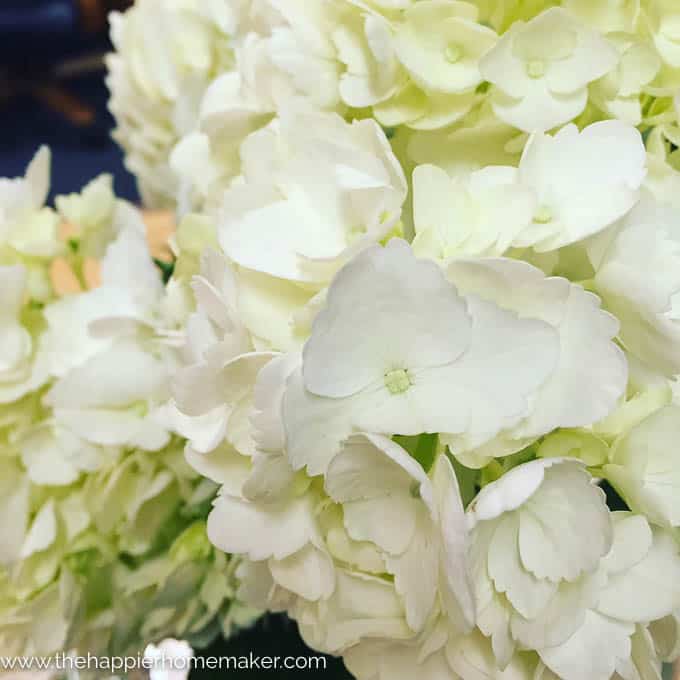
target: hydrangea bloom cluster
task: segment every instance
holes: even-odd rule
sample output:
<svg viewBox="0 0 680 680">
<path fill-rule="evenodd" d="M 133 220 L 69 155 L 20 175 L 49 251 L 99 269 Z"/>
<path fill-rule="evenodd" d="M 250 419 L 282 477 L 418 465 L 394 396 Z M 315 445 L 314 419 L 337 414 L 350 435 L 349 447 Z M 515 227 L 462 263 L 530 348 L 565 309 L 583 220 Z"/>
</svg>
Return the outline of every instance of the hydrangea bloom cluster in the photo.
<svg viewBox="0 0 680 680">
<path fill-rule="evenodd" d="M 172 425 L 188 439 L 187 462 L 222 488 L 208 520 L 208 537 L 218 549 L 241 556 L 239 594 L 254 607 L 285 611 L 296 619 L 307 642 L 316 649 L 342 656 L 357 679 L 486 678 L 625 680 L 659 676 L 661 661 L 676 657 L 680 590 L 675 429 L 680 421 L 673 380 L 680 371 L 677 334 L 677 219 L 667 190 L 657 182 L 640 131 L 618 119 L 530 134 L 516 163 L 475 168 L 459 175 L 434 162 L 405 169 L 381 126 L 371 118 L 346 121 L 336 113 L 313 110 L 297 101 L 243 140 L 239 179 L 210 197 L 203 212 L 186 214 L 176 237 L 178 286 L 192 289 L 197 306 L 186 322 L 186 345 L 173 384 Z M 601 487 L 604 480 L 617 490 L 627 509 L 612 512 Z"/>
<path fill-rule="evenodd" d="M 670 0 L 461 1 L 457 0 L 140 0 L 130 12 L 114 17 L 110 84 L 119 137 L 148 200 L 177 206 L 174 276 L 165 290 L 147 257 L 135 212 L 110 198 L 104 179 L 56 206 L 78 228 L 67 258 L 84 281 L 89 257 L 102 259 L 99 289 L 54 301 L 43 264 L 60 251 L 52 236 L 59 220 L 42 206 L 45 171 L 40 156 L 24 179 L 2 189 L 0 258 L 7 263 L 2 310 L 5 404 L 8 513 L 28 519 L 4 528 L 7 630 L 43 622 L 21 608 L 52 592 L 58 604 L 105 551 L 89 542 L 72 558 L 80 534 L 114 545 L 115 587 L 144 609 L 152 632 L 181 620 L 191 632 L 226 611 L 236 581 L 239 598 L 253 608 L 288 612 L 312 648 L 342 656 L 358 680 L 659 680 L 661 664 L 680 655 L 680 431 L 680 190 L 677 149 L 680 100 L 680 14 Z M 85 596 L 78 614 L 113 641 L 122 637 L 105 605 Z M 191 600 L 165 605 L 188 561 L 199 568 Z M 220 488 L 204 529 L 181 509 L 209 505 L 216 485 Z"/>
<path fill-rule="evenodd" d="M 529 134 L 550 131 L 574 121 L 580 128 L 603 119 L 618 119 L 647 132 L 655 129 L 660 173 L 667 163 L 678 165 L 670 150 L 679 142 L 677 93 L 680 86 L 680 37 L 677 7 L 672 0 L 383 0 L 171 0 L 139 0 L 133 10 L 114 17 L 112 34 L 117 51 L 110 61 L 111 107 L 119 122 L 118 136 L 148 200 L 177 203 L 182 210 L 208 202 L 241 174 L 238 149 L 245 136 L 264 125 L 292 102 L 303 102 L 316 111 L 335 112 L 348 120 L 371 117 L 391 133 L 396 154 L 404 168 L 432 161 L 456 174 L 490 165 L 515 164 Z"/>
<path fill-rule="evenodd" d="M 251 611 L 234 601 L 236 562 L 211 547 L 204 524 L 216 488 L 187 465 L 183 454 L 184 442 L 166 425 L 161 412 L 169 396 L 171 375 L 178 360 L 177 329 L 185 314 L 183 300 L 171 286 L 166 290 L 147 248 L 144 225 L 136 208 L 114 197 L 110 178 L 102 175 L 79 194 L 57 198 L 55 210 L 44 206 L 49 184 L 49 151 L 40 150 L 23 178 L 0 180 L 0 647 L 3 655 L 50 655 L 58 652 L 137 653 L 148 642 L 170 634 L 205 639 L 249 619 Z"/>
<path fill-rule="evenodd" d="M 254 607 L 289 613 L 312 648 L 343 656 L 354 676 L 363 680 L 489 678 L 592 680 L 659 678 L 661 663 L 679 653 L 680 569 L 677 439 L 680 415 L 674 380 L 680 372 L 678 333 L 678 219 L 668 185 L 657 182 L 639 130 L 617 119 L 530 135 L 515 165 L 486 165 L 459 175 L 436 163 L 420 164 L 407 175 L 381 126 L 371 118 L 349 121 L 295 102 L 245 138 L 240 148 L 241 174 L 200 211 L 185 215 L 176 237 L 176 285 L 193 291 L 196 307 L 186 322 L 186 344 L 173 385 L 172 426 L 188 439 L 187 462 L 222 487 L 208 521 L 208 537 L 217 548 L 242 557 L 239 595 Z M 617 490 L 626 510 L 609 509 L 602 482 Z"/>
</svg>

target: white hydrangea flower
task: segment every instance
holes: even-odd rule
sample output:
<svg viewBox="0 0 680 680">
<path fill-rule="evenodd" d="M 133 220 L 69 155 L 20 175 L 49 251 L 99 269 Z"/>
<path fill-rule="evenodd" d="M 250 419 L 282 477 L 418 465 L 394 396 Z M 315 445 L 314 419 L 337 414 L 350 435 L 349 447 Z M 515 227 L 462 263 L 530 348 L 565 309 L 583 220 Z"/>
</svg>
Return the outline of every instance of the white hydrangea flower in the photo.
<svg viewBox="0 0 680 680">
<path fill-rule="evenodd" d="M 234 446 L 251 454 L 253 448 L 247 428 L 240 424 L 250 404 L 248 395 L 258 373 L 272 358 L 272 353 L 254 351 L 253 340 L 239 313 L 240 294 L 238 277 L 222 255 L 208 249 L 202 256 L 200 274 L 193 277 L 192 286 L 198 308 L 187 320 L 186 343 L 182 350 L 182 363 L 173 376 L 173 405 L 167 414 L 174 429 L 190 440 L 195 451 L 206 453 L 216 448 L 226 436 Z"/>
<path fill-rule="evenodd" d="M 529 414 L 529 401 L 554 370 L 559 352 L 556 331 L 543 321 L 526 320 L 476 296 L 462 297 L 434 263 L 415 259 L 407 243 L 394 238 L 384 249 L 379 246 L 366 250 L 340 272 L 329 289 L 326 308 L 315 321 L 311 337 L 304 348 L 302 365 L 291 378 L 283 405 L 289 459 L 296 470 L 306 466 L 311 475 L 323 473 L 342 440 L 353 431 L 409 435 L 431 432 L 464 435 L 475 441 L 487 441 Z"/>
<path fill-rule="evenodd" d="M 588 101 L 588 84 L 607 74 L 618 64 L 619 53 L 597 32 L 582 24 L 562 8 L 552 7 L 528 22 L 518 21 L 503 35 L 497 45 L 482 58 L 480 65 L 482 76 L 496 87 L 492 102 L 495 113 L 502 120 L 527 132 L 543 132 L 568 122 L 583 112 Z"/>
<path fill-rule="evenodd" d="M 413 130 L 425 131 L 442 129 L 461 121 L 473 108 L 476 101 L 475 93 L 453 94 L 430 92 L 425 92 L 413 83 L 408 83 L 402 88 L 390 99 L 375 106 L 374 111 L 375 118 L 385 127 L 396 127 L 404 125 Z"/>
<path fill-rule="evenodd" d="M 517 169 L 503 166 L 490 166 L 451 181 L 443 170 L 432 166 L 417 166 L 413 176 L 415 238 L 414 247 L 417 253 L 442 260 L 455 256 L 478 256 L 503 255 L 510 247 L 521 248 L 532 247 L 538 252 L 551 251 L 580 241 L 606 228 L 628 212 L 639 201 L 641 187 L 646 174 L 646 153 L 640 134 L 632 127 L 617 121 L 604 121 L 588 126 L 580 133 L 574 125 L 566 126 L 554 136 L 538 133 L 528 140 Z"/>
<path fill-rule="evenodd" d="M 267 275 L 298 282 L 324 284 L 355 252 L 387 236 L 399 218 L 406 193 L 406 180 L 384 134 L 374 122 L 369 120 L 346 124 L 338 116 L 291 111 L 273 126 L 251 135 L 241 148 L 245 183 L 234 187 L 225 194 L 218 235 L 223 252 L 238 265 Z M 260 247 L 263 241 L 270 243 L 266 251 Z"/>
<path fill-rule="evenodd" d="M 59 250 L 57 235 L 58 218 L 52 210 L 44 207 L 49 192 L 50 178 L 51 153 L 47 147 L 41 147 L 27 168 L 25 177 L 12 179 L 0 178 L 0 256 L 5 257 L 5 249 L 10 248 L 25 256 L 42 258 L 54 256 Z"/>
<path fill-rule="evenodd" d="M 484 81 L 479 69 L 479 59 L 496 44 L 498 37 L 494 30 L 477 22 L 478 16 L 477 8 L 472 4 L 456 1 L 426 0 L 412 5 L 405 11 L 398 26 L 395 38 L 396 54 L 415 83 L 426 92 L 461 93 L 473 90 Z"/>
<path fill-rule="evenodd" d="M 122 221 L 114 230 L 115 240 L 109 243 L 100 264 L 101 286 L 86 292 L 61 298 L 49 304 L 43 311 L 48 325 L 45 341 L 50 360 L 50 371 L 53 376 L 63 378 L 73 369 L 83 365 L 97 355 L 109 350 L 118 338 L 135 338 L 145 350 L 170 367 L 174 361 L 175 349 L 183 339 L 183 332 L 179 326 L 184 321 L 185 313 L 180 291 L 172 285 L 164 288 L 160 272 L 152 260 L 145 234 L 145 228 L 138 211 L 122 203 L 119 207 L 119 217 Z M 93 232 L 91 244 L 104 245 Z"/>
<path fill-rule="evenodd" d="M 478 626 L 492 640 L 494 652 L 501 667 L 508 663 L 517 646 L 537 650 L 544 663 L 563 680 L 585 678 L 608 680 L 616 670 L 627 676 L 623 669 L 630 664 L 631 639 L 637 624 L 664 618 L 676 608 L 680 593 L 676 574 L 680 568 L 680 553 L 671 535 L 651 528 L 644 517 L 628 513 L 608 514 L 603 493 L 594 486 L 590 477 L 576 461 L 554 459 L 525 464 L 510 471 L 498 481 L 484 488 L 468 510 L 472 526 L 472 567 L 478 601 Z M 588 526 L 588 532 L 573 531 L 572 526 Z"/>
<path fill-rule="evenodd" d="M 566 680 L 581 678 L 587 673 L 596 680 L 611 678 L 638 678 L 641 669 L 652 667 L 659 668 L 658 653 L 653 647 L 654 641 L 646 628 L 648 622 L 663 621 L 676 608 L 680 593 L 677 585 L 680 566 L 677 542 L 673 536 L 660 529 L 652 527 L 643 516 L 624 512 L 613 514 L 614 542 L 611 551 L 603 561 L 601 571 L 608 581 L 600 594 L 597 608 L 588 612 L 579 630 L 565 643 L 557 647 L 539 651 L 543 661 L 557 676 Z"/>
<path fill-rule="evenodd" d="M 493 166 L 470 173 L 468 177 L 451 179 L 446 171 L 433 165 L 420 165 L 413 172 L 413 194 L 415 237 L 412 246 L 416 255 L 442 261 L 458 256 L 501 256 L 507 251 L 531 221 L 536 210 L 536 201 L 532 189 L 519 183 L 516 168 Z"/>
<path fill-rule="evenodd" d="M 533 246 L 538 251 L 552 250 L 574 243 L 602 230 L 627 213 L 639 201 L 641 187 L 646 174 L 646 155 L 640 134 L 635 128 L 617 121 L 604 121 L 588 126 L 580 133 L 574 125 L 567 126 L 553 136 L 538 133 L 532 137 L 525 148 L 518 170 L 519 182 L 533 191 L 535 196 L 535 212 L 532 223 L 513 243 L 519 247 Z"/>
<path fill-rule="evenodd" d="M 271 2 L 276 9 L 278 22 L 270 31 L 246 34 L 238 50 L 238 69 L 247 90 L 263 111 L 277 112 L 293 99 L 303 98 L 316 110 L 334 110 L 340 106 L 338 87 L 340 76 L 340 66 L 332 39 L 332 32 L 339 21 L 339 8 L 335 2 L 306 2 L 302 0 L 291 0 L 287 2 Z"/>
<path fill-rule="evenodd" d="M 244 585 L 251 601 L 271 608 L 283 607 L 298 621 L 303 635 L 315 648 L 337 653 L 367 637 L 389 633 L 399 638 L 413 637 L 442 601 L 456 630 L 468 630 L 474 621 L 474 609 L 465 561 L 466 527 L 456 479 L 450 463 L 443 457 L 438 459 L 429 475 L 405 450 L 385 437 L 358 434 L 347 442 L 332 463 L 322 489 L 303 474 L 292 472 L 284 456 L 285 434 L 279 416 L 287 379 L 297 364 L 295 356 L 280 355 L 261 368 L 255 385 L 242 373 L 242 384 L 254 390 L 254 410 L 239 414 L 244 425 L 250 419 L 257 448 L 253 456 L 246 448 L 225 444 L 206 454 L 189 447 L 186 457 L 195 468 L 223 485 L 208 522 L 208 533 L 214 544 L 226 551 L 244 555 L 251 561 Z M 375 512 L 392 517 L 390 529 L 381 532 L 371 519 Z M 395 583 L 382 577 L 386 573 L 395 575 Z M 240 407 L 232 402 L 234 418 Z"/>
<path fill-rule="evenodd" d="M 449 591 L 443 598 L 451 608 L 450 615 L 461 614 L 457 624 L 464 630 L 472 626 L 475 613 L 465 558 L 466 546 L 463 510 L 453 467 L 444 455 L 435 462 L 431 480 L 420 465 L 407 452 L 387 438 L 376 435 L 355 435 L 346 442 L 338 455 L 333 458 L 325 476 L 325 488 L 330 497 L 343 508 L 344 524 L 350 538 L 356 542 L 371 542 L 382 552 L 387 571 L 394 575 L 396 591 L 403 597 L 408 625 L 415 631 L 422 630 L 435 604 L 438 592 Z M 389 523 L 376 524 L 375 517 L 389 518 Z"/>
<path fill-rule="evenodd" d="M 559 277 L 546 278 L 540 270 L 525 262 L 506 259 L 469 260 L 452 260 L 446 267 L 447 276 L 467 298 L 476 296 L 524 319 L 540 320 L 551 327 L 559 338 L 559 355 L 552 371 L 536 391 L 527 417 L 515 427 L 489 444 L 488 452 L 491 456 L 496 446 L 508 453 L 520 450 L 523 445 L 559 427 L 581 427 L 594 424 L 609 415 L 617 405 L 626 388 L 628 369 L 623 351 L 612 341 L 620 329 L 617 319 L 601 309 L 599 299 L 579 286 Z M 474 442 L 458 437 L 450 440 L 454 451 L 466 450 Z"/>
</svg>

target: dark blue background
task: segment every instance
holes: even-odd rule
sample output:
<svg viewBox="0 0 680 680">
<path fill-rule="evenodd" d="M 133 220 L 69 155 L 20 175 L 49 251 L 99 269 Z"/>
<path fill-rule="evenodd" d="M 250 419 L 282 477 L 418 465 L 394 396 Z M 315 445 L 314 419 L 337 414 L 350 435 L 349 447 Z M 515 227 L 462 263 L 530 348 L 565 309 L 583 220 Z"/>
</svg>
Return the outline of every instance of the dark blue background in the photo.
<svg viewBox="0 0 680 680">
<path fill-rule="evenodd" d="M 84 103 L 95 107 L 97 114 L 96 122 L 88 128 L 80 128 L 70 123 L 62 116 L 51 111 L 31 97 L 23 95 L 0 104 L 0 176 L 11 177 L 23 175 L 26 166 L 41 144 L 47 144 L 52 148 L 53 159 L 51 200 L 54 195 L 78 191 L 90 180 L 104 172 L 114 174 L 117 195 L 135 201 L 139 200 L 134 179 L 123 167 L 123 154 L 110 137 L 113 121 L 106 107 L 107 93 L 102 74 L 68 82 L 65 87 Z"/>
</svg>

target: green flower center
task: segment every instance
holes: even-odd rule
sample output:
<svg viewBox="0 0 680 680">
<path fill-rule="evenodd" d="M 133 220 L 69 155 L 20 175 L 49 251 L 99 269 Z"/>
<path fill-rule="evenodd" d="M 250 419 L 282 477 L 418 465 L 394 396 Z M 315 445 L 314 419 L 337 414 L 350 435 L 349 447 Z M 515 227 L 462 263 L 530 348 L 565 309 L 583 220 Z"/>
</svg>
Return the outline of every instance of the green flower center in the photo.
<svg viewBox="0 0 680 680">
<path fill-rule="evenodd" d="M 552 221 L 553 217 L 552 212 L 547 206 L 541 206 L 534 215 L 533 220 L 536 223 L 542 224 L 546 224 Z"/>
<path fill-rule="evenodd" d="M 545 73 L 545 63 L 541 60 L 532 60 L 527 63 L 526 70 L 529 77 L 536 79 L 542 77 Z"/>
<path fill-rule="evenodd" d="M 463 56 L 463 52 L 461 47 L 453 43 L 446 47 L 444 54 L 447 61 L 453 64 L 457 63 Z"/>
<path fill-rule="evenodd" d="M 402 369 L 396 369 L 385 373 L 384 377 L 385 385 L 391 394 L 400 394 L 406 392 L 412 384 L 409 376 L 406 370 Z"/>
</svg>

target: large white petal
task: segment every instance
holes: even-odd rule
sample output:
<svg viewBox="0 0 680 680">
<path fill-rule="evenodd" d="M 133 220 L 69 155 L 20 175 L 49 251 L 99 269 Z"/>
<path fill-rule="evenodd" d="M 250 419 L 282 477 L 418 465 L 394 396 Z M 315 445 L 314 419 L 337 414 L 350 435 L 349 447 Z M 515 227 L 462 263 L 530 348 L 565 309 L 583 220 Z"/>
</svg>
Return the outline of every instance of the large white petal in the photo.
<svg viewBox="0 0 680 680">
<path fill-rule="evenodd" d="M 578 462 L 567 462 L 546 469 L 544 480 L 539 489 L 520 508 L 519 550 L 523 567 L 536 576 L 556 583 L 564 580 L 573 581 L 584 572 L 593 572 L 612 546 L 612 526 L 604 492 L 594 484 L 590 475 Z M 587 534 L 582 531 L 583 526 L 588 526 Z"/>
<path fill-rule="evenodd" d="M 303 353 L 303 373 L 307 389 L 320 396 L 339 398 L 349 396 L 378 380 L 382 380 L 385 373 L 394 369 L 417 369 L 447 364 L 455 360 L 465 349 L 468 343 L 470 323 L 463 301 L 434 263 L 415 259 L 408 244 L 398 239 L 392 239 L 385 248 L 376 246 L 364 251 L 337 275 L 328 292 L 326 309 L 318 315 Z"/>
<path fill-rule="evenodd" d="M 327 599 L 332 595 L 335 585 L 335 572 L 332 560 L 327 553 L 308 543 L 305 547 L 293 554 L 283 559 L 269 559 L 269 566 L 273 578 L 281 586 L 307 600 L 312 601 Z"/>
<path fill-rule="evenodd" d="M 214 545 L 228 553 L 244 554 L 254 561 L 264 560 L 271 557 L 281 560 L 295 553 L 309 543 L 317 543 L 319 539 L 315 521 L 312 497 L 304 496 L 281 504 L 263 507 L 228 495 L 220 495 L 216 500 L 212 511 L 209 516 L 207 528 L 209 538 Z"/>
<path fill-rule="evenodd" d="M 680 608 L 680 549 L 672 535 L 661 529 L 656 529 L 653 533 L 653 543 L 645 558 L 627 570 L 610 577 L 608 585 L 601 594 L 598 606 L 600 612 L 618 620 L 632 622 L 651 621 L 663 618 Z"/>
<path fill-rule="evenodd" d="M 607 416 L 616 405 L 625 388 L 627 377 L 627 365 L 623 353 L 612 341 L 618 330 L 618 322 L 613 316 L 601 310 L 598 298 L 564 279 L 554 277 L 548 278 L 538 269 L 527 263 L 508 259 L 488 259 L 483 261 L 461 260 L 451 262 L 448 267 L 448 275 L 464 294 L 474 293 L 526 318 L 540 319 L 551 326 L 558 335 L 559 345 L 556 363 L 550 377 L 536 395 L 528 418 L 514 433 L 517 438 L 539 436 L 558 427 L 575 427 L 589 425 Z"/>
<path fill-rule="evenodd" d="M 430 482 L 424 470 L 403 448 L 386 437 L 375 435 L 358 434 L 351 437 L 343 445 L 341 452 L 334 457 L 325 475 L 325 488 L 330 497 L 340 504 L 350 501 L 398 496 L 412 498 L 411 489 L 416 484 L 420 496 L 432 507 L 432 492 Z"/>
<path fill-rule="evenodd" d="M 617 622 L 592 611 L 586 613 L 584 625 L 566 642 L 560 646 L 538 650 L 542 661 L 564 680 L 610 680 L 619 662 L 629 657 L 631 653 L 631 644 L 630 637 L 634 630 L 634 625 Z"/>
</svg>

